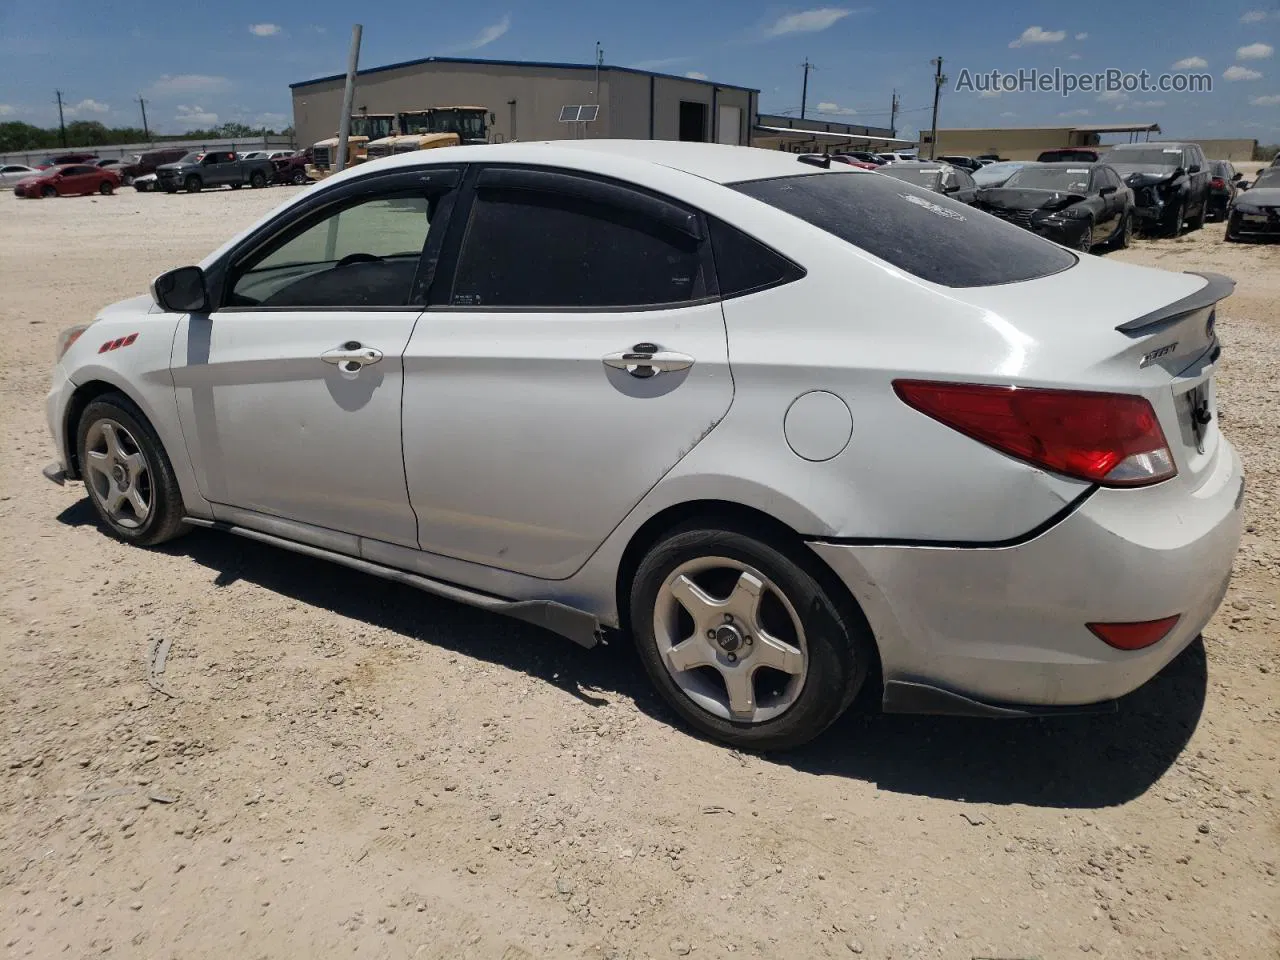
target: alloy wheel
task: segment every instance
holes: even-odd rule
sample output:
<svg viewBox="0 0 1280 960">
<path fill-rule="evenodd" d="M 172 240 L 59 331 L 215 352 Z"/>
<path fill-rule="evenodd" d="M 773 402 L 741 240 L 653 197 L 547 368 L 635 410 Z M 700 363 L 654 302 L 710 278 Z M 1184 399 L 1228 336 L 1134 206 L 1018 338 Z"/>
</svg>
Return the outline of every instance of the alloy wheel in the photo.
<svg viewBox="0 0 1280 960">
<path fill-rule="evenodd" d="M 1091 252 L 1093 245 L 1093 225 L 1090 223 L 1085 226 L 1084 232 L 1080 240 L 1078 248 L 1080 252 L 1088 253 Z"/>
<path fill-rule="evenodd" d="M 85 476 L 96 498 L 112 521 L 124 529 L 139 529 L 145 524 L 152 511 L 154 499 L 152 472 L 146 458 L 133 435 L 117 421 L 105 418 L 96 421 L 89 427 L 85 442 L 86 457 Z"/>
<path fill-rule="evenodd" d="M 806 680 L 809 660 L 805 631 L 796 610 L 778 586 L 758 570 L 741 561 L 720 557 L 701 557 L 681 564 L 667 577 L 655 601 L 653 624 L 659 655 L 672 680 L 691 701 L 718 718 L 740 722 L 762 723 L 781 715 L 797 701 Z"/>
</svg>

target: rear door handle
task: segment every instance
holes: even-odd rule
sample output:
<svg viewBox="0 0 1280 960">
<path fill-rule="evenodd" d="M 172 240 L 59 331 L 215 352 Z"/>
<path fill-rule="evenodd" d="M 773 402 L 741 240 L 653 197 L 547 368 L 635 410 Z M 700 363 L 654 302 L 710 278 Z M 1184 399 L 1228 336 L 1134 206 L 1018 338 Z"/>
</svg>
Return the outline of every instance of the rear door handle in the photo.
<svg viewBox="0 0 1280 960">
<path fill-rule="evenodd" d="M 660 373 L 682 371 L 691 367 L 695 362 L 695 358 L 686 354 L 663 350 L 655 344 L 646 342 L 634 344 L 630 350 L 609 354 L 602 358 L 602 362 L 609 367 L 622 370 L 637 378 L 650 378 Z"/>
<path fill-rule="evenodd" d="M 327 351 L 321 354 L 321 360 L 338 366 L 340 372 L 347 375 L 353 375 L 359 372 L 366 365 L 377 363 L 383 358 L 384 354 L 376 348 L 365 346 L 357 341 L 348 341 L 340 346 Z"/>
</svg>

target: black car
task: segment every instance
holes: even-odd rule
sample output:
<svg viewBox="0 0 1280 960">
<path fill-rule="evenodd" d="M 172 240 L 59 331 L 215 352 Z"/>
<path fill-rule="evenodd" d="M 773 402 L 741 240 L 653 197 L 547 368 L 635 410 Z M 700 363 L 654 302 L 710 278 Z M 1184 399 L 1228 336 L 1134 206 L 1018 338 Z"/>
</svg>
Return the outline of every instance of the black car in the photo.
<svg viewBox="0 0 1280 960">
<path fill-rule="evenodd" d="M 952 165 L 966 170 L 971 173 L 976 170 L 981 168 L 983 165 L 979 160 L 972 157 L 956 155 L 939 156 L 936 159 L 941 162 L 948 163 Z"/>
<path fill-rule="evenodd" d="M 1210 168 L 1199 145 L 1192 143 L 1169 143 L 1150 142 L 1117 145 L 1108 152 L 1106 163 L 1119 173 L 1134 193 L 1138 226 L 1145 233 L 1161 233 L 1171 236 L 1179 236 L 1185 223 L 1193 230 L 1202 227 L 1209 209 Z"/>
<path fill-rule="evenodd" d="M 941 161 L 896 161 L 882 166 L 875 172 L 908 182 L 931 191 L 949 196 L 959 202 L 972 205 L 979 191 L 968 171 Z"/>
<path fill-rule="evenodd" d="M 1263 170 L 1252 185 L 1246 189 L 1242 186 L 1227 214 L 1225 240 L 1235 241 L 1247 238 L 1268 239 L 1280 239 L 1280 166 L 1273 166 Z"/>
<path fill-rule="evenodd" d="M 1101 164 L 1060 163 L 1037 163 L 1020 169 L 1001 186 L 979 190 L 976 207 L 1061 244 L 1086 252 L 1101 243 L 1120 248 L 1128 245 L 1134 222 L 1134 204 L 1132 192 L 1109 165 Z"/>
<path fill-rule="evenodd" d="M 1225 219 L 1227 211 L 1237 195 L 1237 185 L 1244 175 L 1238 172 L 1229 161 L 1210 161 L 1209 210 L 1210 217 L 1215 220 Z"/>
</svg>

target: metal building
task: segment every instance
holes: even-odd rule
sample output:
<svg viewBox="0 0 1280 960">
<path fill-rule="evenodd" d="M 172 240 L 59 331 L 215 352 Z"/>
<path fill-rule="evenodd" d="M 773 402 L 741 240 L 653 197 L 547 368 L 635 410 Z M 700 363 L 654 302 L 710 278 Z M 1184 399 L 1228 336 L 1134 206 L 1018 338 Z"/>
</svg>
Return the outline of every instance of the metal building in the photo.
<svg viewBox="0 0 1280 960">
<path fill-rule="evenodd" d="M 494 142 L 584 138 L 611 138 L 685 140 L 745 145 L 750 143 L 759 91 L 751 88 L 608 65 L 578 64 L 431 57 L 358 71 L 354 105 L 356 114 L 394 114 L 438 106 L 467 105 L 488 107 L 490 118 L 488 138 Z M 336 134 L 342 108 L 345 76 L 336 75 L 291 84 L 295 133 L 302 147 Z M 583 106 L 598 106 L 598 110 L 577 110 Z"/>
</svg>

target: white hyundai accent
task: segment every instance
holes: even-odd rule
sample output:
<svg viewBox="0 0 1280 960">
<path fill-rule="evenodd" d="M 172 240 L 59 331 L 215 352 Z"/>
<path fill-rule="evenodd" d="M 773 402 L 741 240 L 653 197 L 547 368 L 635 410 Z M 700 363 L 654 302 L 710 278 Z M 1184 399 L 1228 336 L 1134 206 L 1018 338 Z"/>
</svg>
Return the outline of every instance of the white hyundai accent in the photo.
<svg viewBox="0 0 1280 960">
<path fill-rule="evenodd" d="M 1243 470 L 1216 420 L 1214 308 L 1234 284 L 1219 275 L 1178 274 L 1084 257 L 941 195 L 846 165 L 825 168 L 780 152 L 682 142 L 584 141 L 464 147 L 401 155 L 356 167 L 296 197 L 196 265 L 161 274 L 149 295 L 119 303 L 61 337 L 47 412 L 58 455 L 47 476 L 83 480 L 106 530 L 129 543 L 153 546 L 196 525 L 241 534 L 538 624 L 590 647 L 607 627 L 629 631 L 661 695 L 696 730 L 736 746 L 773 750 L 807 741 L 833 722 L 869 682 L 887 710 L 996 716 L 1042 715 L 1106 707 L 1146 681 L 1196 637 L 1223 598 L 1240 535 Z"/>
</svg>

